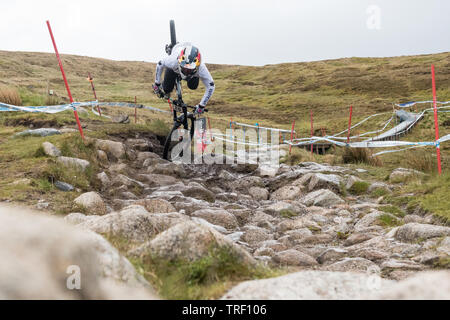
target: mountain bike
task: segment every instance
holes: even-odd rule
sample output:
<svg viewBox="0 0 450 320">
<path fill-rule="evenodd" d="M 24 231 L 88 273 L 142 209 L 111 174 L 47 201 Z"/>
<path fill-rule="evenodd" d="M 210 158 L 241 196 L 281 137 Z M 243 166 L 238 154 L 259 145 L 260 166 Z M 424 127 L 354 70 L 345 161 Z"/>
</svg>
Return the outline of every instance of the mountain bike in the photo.
<svg viewBox="0 0 450 320">
<path fill-rule="evenodd" d="M 168 160 L 175 161 L 183 158 L 184 152 L 188 150 L 187 148 L 191 148 L 195 130 L 195 124 L 199 118 L 198 114 L 188 112 L 188 108 L 194 110 L 195 106 L 189 106 L 183 102 L 181 80 L 181 76 L 177 76 L 175 84 L 177 99 L 173 100 L 167 95 L 160 98 L 166 98 L 172 110 L 173 118 L 173 126 L 165 141 L 163 155 L 163 159 Z M 170 35 L 171 41 L 170 45 L 166 45 L 166 53 L 170 55 L 174 46 L 177 44 L 176 37 L 175 24 L 172 19 L 170 22 Z M 205 118 L 200 118 L 200 132 L 205 132 L 206 128 L 206 123 Z M 185 132 L 179 132 L 182 126 Z M 191 122 L 190 129 L 189 127 L 188 118 Z M 176 150 L 173 153 L 172 150 L 177 146 L 178 146 Z M 204 111 L 209 112 L 206 108 Z M 177 116 L 179 112 L 181 115 Z"/>
</svg>

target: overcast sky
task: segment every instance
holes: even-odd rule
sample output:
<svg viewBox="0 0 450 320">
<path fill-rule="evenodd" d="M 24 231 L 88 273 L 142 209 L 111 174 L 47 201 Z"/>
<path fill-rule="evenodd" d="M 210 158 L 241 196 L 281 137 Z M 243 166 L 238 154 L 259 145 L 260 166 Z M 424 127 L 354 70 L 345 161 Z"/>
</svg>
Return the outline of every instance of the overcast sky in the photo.
<svg viewBox="0 0 450 320">
<path fill-rule="evenodd" d="M 60 52 L 119 60 L 157 61 L 164 56 L 164 46 L 169 40 L 169 19 L 175 19 L 179 40 L 192 42 L 199 47 L 207 63 L 258 65 L 352 57 L 409 55 L 450 51 L 449 33 L 450 29 L 450 1 L 444 0 L 239 0 L 214 1 L 210 0 L 149 0 L 145 1 L 133 0 L 120 1 L 102 0 L 55 1 L 51 0 L 2 0 L 0 4 L 0 50 L 53 52 L 45 21 L 50 20 Z"/>
</svg>

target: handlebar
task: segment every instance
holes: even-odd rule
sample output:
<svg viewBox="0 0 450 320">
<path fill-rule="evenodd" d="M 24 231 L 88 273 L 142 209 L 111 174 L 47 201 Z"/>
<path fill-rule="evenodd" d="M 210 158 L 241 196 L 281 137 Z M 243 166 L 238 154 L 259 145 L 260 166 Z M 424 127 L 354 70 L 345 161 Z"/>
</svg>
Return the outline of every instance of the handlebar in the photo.
<svg viewBox="0 0 450 320">
<path fill-rule="evenodd" d="M 167 100 L 175 106 L 181 107 L 185 107 L 189 109 L 194 109 L 197 107 L 193 106 L 190 106 L 184 103 L 180 103 L 178 102 L 180 101 L 176 100 L 169 99 Z M 208 108 L 207 110 L 205 107 L 204 112 L 208 112 Z"/>
</svg>

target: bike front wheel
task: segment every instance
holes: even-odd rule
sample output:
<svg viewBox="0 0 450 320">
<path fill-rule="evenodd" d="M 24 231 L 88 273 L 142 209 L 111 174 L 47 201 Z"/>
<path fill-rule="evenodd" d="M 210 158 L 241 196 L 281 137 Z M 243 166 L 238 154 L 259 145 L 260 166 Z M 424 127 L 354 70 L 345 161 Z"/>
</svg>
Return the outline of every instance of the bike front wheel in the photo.
<svg viewBox="0 0 450 320">
<path fill-rule="evenodd" d="M 189 157 L 191 149 L 193 139 L 194 131 L 194 126 L 192 123 L 190 131 L 184 130 L 179 128 L 179 125 L 174 125 L 167 137 L 164 146 L 163 155 L 163 159 L 171 161 L 178 161 L 191 160 L 189 159 L 184 159 L 185 155 Z"/>
</svg>

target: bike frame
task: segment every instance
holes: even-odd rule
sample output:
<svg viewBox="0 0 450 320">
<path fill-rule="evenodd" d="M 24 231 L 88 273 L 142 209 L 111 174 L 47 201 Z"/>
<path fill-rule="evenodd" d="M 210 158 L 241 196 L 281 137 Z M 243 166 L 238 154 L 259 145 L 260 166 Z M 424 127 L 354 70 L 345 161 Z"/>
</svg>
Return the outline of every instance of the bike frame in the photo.
<svg viewBox="0 0 450 320">
<path fill-rule="evenodd" d="M 176 81 L 176 88 L 177 98 L 176 105 L 173 109 L 173 114 L 174 126 L 178 129 L 182 124 L 184 128 L 186 130 L 190 129 L 189 128 L 188 123 L 188 118 L 191 119 L 191 138 L 194 132 L 194 127 L 195 119 L 194 115 L 188 113 L 186 104 L 183 102 L 182 93 L 181 76 L 177 76 Z M 178 117 L 177 114 L 177 106 L 182 108 L 182 115 Z"/>
</svg>

